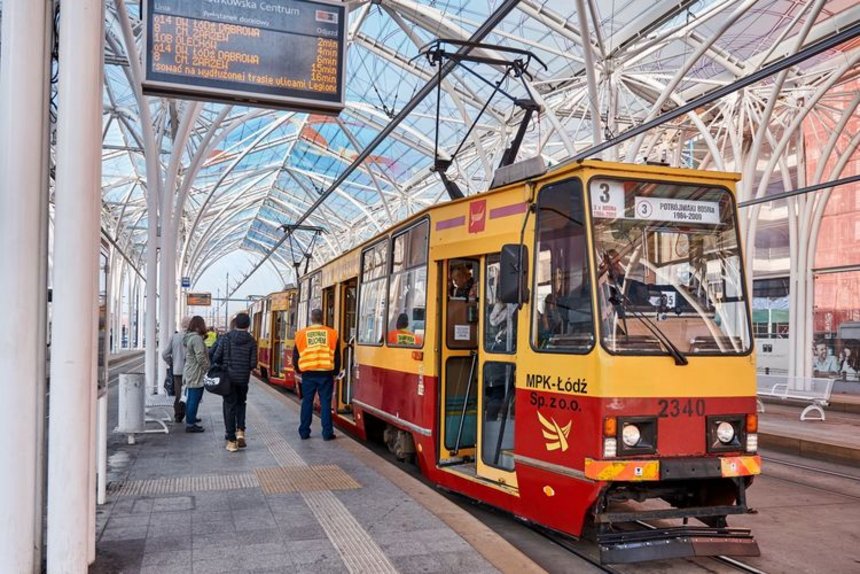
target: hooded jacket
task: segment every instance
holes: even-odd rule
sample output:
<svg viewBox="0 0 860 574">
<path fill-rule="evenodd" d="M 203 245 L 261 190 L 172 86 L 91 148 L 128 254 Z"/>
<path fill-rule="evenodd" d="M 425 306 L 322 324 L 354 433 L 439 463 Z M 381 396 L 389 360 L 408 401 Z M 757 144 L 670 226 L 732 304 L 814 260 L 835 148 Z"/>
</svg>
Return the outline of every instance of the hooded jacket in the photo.
<svg viewBox="0 0 860 574">
<path fill-rule="evenodd" d="M 202 338 L 198 333 L 193 332 L 189 332 L 184 335 L 183 341 L 186 351 L 186 359 L 183 372 L 183 386 L 189 388 L 199 388 L 203 386 L 203 380 L 205 375 L 209 369 L 210 364 L 208 354 Z"/>
<path fill-rule="evenodd" d="M 251 372 L 257 365 L 257 345 L 255 339 L 249 332 L 244 330 L 235 329 L 219 339 L 214 350 L 212 362 L 216 364 L 222 364 L 226 366 L 232 384 L 248 385 Z"/>
</svg>

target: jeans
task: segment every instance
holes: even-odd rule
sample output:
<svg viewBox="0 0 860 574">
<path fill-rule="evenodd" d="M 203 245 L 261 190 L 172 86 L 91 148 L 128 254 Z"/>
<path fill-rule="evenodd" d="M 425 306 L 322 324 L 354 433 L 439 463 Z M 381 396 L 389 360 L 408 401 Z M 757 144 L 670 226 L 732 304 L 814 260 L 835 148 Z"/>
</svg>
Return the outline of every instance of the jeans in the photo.
<svg viewBox="0 0 860 574">
<path fill-rule="evenodd" d="M 198 407 L 203 395 L 204 390 L 203 386 L 198 388 L 190 388 L 186 389 L 187 394 L 186 417 L 186 427 L 194 426 L 197 418 L 197 413 Z"/>
<path fill-rule="evenodd" d="M 236 430 L 245 430 L 245 421 L 247 394 L 249 388 L 247 384 L 232 384 L 231 393 L 223 397 L 223 411 L 225 426 L 225 439 L 229 441 L 236 441 Z"/>
<path fill-rule="evenodd" d="M 331 405 L 333 389 L 333 375 L 326 373 L 307 372 L 302 374 L 302 381 L 301 385 L 302 397 L 299 432 L 300 436 L 305 438 L 309 437 L 312 418 L 314 395 L 318 392 L 320 397 L 321 411 L 322 434 L 323 438 L 329 438 L 334 435 L 333 431 L 331 411 Z"/>
<path fill-rule="evenodd" d="M 174 393 L 175 398 L 174 403 L 174 414 L 176 422 L 182 422 L 183 418 L 184 418 L 186 406 L 181 400 L 182 393 L 183 375 L 173 375 Z"/>
</svg>

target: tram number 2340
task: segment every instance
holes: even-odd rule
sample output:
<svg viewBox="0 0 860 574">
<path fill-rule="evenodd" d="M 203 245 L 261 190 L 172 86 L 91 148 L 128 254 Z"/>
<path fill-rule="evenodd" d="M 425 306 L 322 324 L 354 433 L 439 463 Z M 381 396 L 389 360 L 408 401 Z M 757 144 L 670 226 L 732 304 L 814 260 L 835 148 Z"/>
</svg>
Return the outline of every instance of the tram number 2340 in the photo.
<svg viewBox="0 0 860 574">
<path fill-rule="evenodd" d="M 669 400 L 663 399 L 657 400 L 659 409 L 657 417 L 664 418 L 684 416 L 690 417 L 695 416 L 704 416 L 706 408 L 705 400 L 701 399 L 689 399 L 683 400 L 673 399 Z"/>
</svg>

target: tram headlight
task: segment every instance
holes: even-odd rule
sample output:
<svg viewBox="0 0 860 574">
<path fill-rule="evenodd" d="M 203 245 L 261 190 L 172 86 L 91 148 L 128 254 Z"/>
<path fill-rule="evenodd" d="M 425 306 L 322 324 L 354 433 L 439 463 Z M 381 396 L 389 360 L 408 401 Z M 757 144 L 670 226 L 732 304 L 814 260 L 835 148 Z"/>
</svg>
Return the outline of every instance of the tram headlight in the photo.
<svg viewBox="0 0 860 574">
<path fill-rule="evenodd" d="M 719 441 L 724 444 L 730 444 L 735 437 L 735 430 L 731 423 L 725 421 L 721 421 L 717 426 L 716 431 L 716 435 Z"/>
<path fill-rule="evenodd" d="M 620 455 L 635 455 L 652 454 L 656 452 L 657 432 L 657 418 L 648 416 L 637 416 L 633 417 L 619 417 L 617 423 L 617 441 Z"/>
<path fill-rule="evenodd" d="M 623 426 L 622 435 L 622 440 L 625 446 L 630 447 L 635 447 L 640 442 L 641 436 L 639 428 L 633 424 L 627 424 Z"/>
<path fill-rule="evenodd" d="M 740 451 L 745 446 L 747 433 L 745 432 L 746 422 L 745 415 L 718 415 L 707 417 L 707 430 L 708 452 L 717 452 Z"/>
</svg>

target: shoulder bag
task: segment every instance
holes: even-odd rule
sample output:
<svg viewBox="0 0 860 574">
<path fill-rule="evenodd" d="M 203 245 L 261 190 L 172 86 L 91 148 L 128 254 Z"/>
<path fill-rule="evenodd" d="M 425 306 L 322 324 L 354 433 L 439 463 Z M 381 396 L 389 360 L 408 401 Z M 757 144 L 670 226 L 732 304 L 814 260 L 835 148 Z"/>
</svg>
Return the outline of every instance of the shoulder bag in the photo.
<svg viewBox="0 0 860 574">
<path fill-rule="evenodd" d="M 213 364 L 205 376 L 203 381 L 205 390 L 217 395 L 224 396 L 228 395 L 232 392 L 232 387 L 228 371 L 228 367 L 230 360 L 231 345 L 226 335 L 222 343 L 225 347 L 222 364 Z"/>
</svg>

